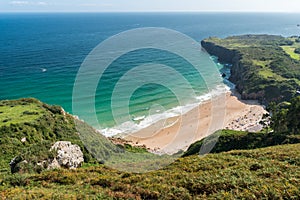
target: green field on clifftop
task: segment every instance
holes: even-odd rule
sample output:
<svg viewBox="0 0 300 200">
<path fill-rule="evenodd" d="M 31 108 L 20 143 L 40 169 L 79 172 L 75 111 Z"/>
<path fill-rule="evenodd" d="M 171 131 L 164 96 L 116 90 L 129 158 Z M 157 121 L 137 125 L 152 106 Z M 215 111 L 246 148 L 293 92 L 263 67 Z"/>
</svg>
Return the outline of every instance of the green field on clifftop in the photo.
<svg viewBox="0 0 300 200">
<path fill-rule="evenodd" d="M 296 95 L 296 91 L 300 89 L 300 55 L 298 51 L 296 51 L 300 46 L 300 41 L 298 36 L 286 38 L 281 36 L 269 35 L 244 35 L 240 36 L 233 36 L 222 39 L 213 37 L 211 37 L 202 41 L 202 46 L 211 54 L 218 56 L 221 62 L 230 62 L 234 65 L 231 70 L 232 74 L 230 80 L 236 84 L 238 90 L 244 99 L 258 99 L 265 103 L 268 103 L 272 101 L 280 102 L 289 100 Z"/>
</svg>

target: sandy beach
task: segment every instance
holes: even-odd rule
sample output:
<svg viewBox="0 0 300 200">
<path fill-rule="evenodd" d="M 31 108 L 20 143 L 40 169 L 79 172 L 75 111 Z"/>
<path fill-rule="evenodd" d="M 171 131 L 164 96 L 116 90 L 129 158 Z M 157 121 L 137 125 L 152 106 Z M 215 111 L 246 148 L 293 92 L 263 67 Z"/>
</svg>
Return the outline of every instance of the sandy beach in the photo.
<svg viewBox="0 0 300 200">
<path fill-rule="evenodd" d="M 130 141 L 131 144 L 139 146 L 146 146 L 151 151 L 161 153 L 167 153 L 171 154 L 177 152 L 181 149 L 186 150 L 190 144 L 207 136 L 213 133 L 217 130 L 223 129 L 227 129 L 249 131 L 260 131 L 262 127 L 259 124 L 263 114 L 266 112 L 263 106 L 259 105 L 258 101 L 248 101 L 240 100 L 239 94 L 235 92 L 228 92 L 228 93 L 218 96 L 209 101 L 204 102 L 197 107 L 182 115 L 177 117 L 175 117 L 160 121 L 150 126 L 135 133 L 129 135 L 124 138 L 125 140 Z"/>
</svg>

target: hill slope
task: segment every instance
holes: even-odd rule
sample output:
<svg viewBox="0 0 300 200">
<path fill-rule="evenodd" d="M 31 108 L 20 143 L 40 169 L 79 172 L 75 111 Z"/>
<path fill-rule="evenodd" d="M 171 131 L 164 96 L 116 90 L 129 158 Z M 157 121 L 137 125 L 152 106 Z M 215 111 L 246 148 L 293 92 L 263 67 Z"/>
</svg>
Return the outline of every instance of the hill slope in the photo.
<svg viewBox="0 0 300 200">
<path fill-rule="evenodd" d="M 178 159 L 176 162 L 160 170 L 143 174 L 128 173 L 124 173 L 113 170 L 100 165 L 81 168 L 74 171 L 63 170 L 47 171 L 40 174 L 22 175 L 9 176 L 0 181 L 0 196 L 11 198 L 45 198 L 62 199 L 88 198 L 111 199 L 115 198 L 132 199 L 239 199 L 300 199 L 300 144 L 293 145 L 285 145 L 253 150 L 239 150 L 216 154 L 210 154 L 204 157 L 194 156 L 190 156 Z"/>
<path fill-rule="evenodd" d="M 135 147 L 128 144 L 122 145 L 115 145 L 107 138 L 102 135 L 87 124 L 68 114 L 59 106 L 51 106 L 43 103 L 35 99 L 19 99 L 21 100 L 0 101 L 0 147 L 1 151 L 0 158 L 0 175 L 10 173 L 10 161 L 15 157 L 17 162 L 16 170 L 31 173 L 43 171 L 47 166 L 43 168 L 38 164 L 44 161 L 51 162 L 56 155 L 56 152 L 49 151 L 52 145 L 58 141 L 69 141 L 73 144 L 77 144 L 83 152 L 85 163 L 93 164 L 98 163 L 125 171 L 131 171 L 140 172 L 158 169 L 173 161 L 178 155 L 171 156 L 167 155 L 158 155 L 150 153 L 145 148 Z M 18 163 L 23 166 L 21 168 Z"/>
<path fill-rule="evenodd" d="M 0 164 L 1 172 L 6 172 L 10 171 L 9 167 L 9 163 L 14 157 L 18 156 L 21 160 L 25 160 L 29 162 L 28 167 L 25 171 L 36 171 L 35 167 L 37 162 L 53 157 L 53 152 L 49 151 L 50 147 L 57 141 L 69 141 L 75 144 L 79 145 L 84 154 L 84 159 L 87 163 L 93 160 L 92 156 L 88 153 L 80 139 L 79 134 L 76 129 L 73 116 L 66 113 L 64 111 L 60 106 L 51 106 L 43 103 L 35 99 L 19 99 L 21 100 L 0 101 L 0 147 L 1 151 L 0 158 Z"/>
<path fill-rule="evenodd" d="M 285 38 L 280 36 L 268 35 L 243 35 L 241 36 L 234 36 L 223 39 L 211 37 L 202 41 L 201 44 L 207 51 L 209 53 L 218 57 L 221 62 L 233 64 L 230 80 L 236 84 L 237 89 L 244 99 L 258 99 L 265 103 L 268 103 L 272 101 L 282 102 L 283 101 L 288 101 L 295 96 L 298 90 L 300 90 L 300 54 L 297 50 L 300 46 L 300 41 L 298 37 Z"/>
<path fill-rule="evenodd" d="M 79 135 L 87 131 L 92 132 L 86 136 L 98 135 L 91 127 L 79 121 L 82 125 L 80 129 L 76 129 L 74 118 L 66 113 L 58 106 L 50 106 L 34 99 L 20 99 L 22 100 L 0 102 L 0 142 L 0 147 L 2 151 L 0 158 L 1 169 L 0 178 L 0 197 L 5 198 L 48 198 L 59 199 L 90 198 L 111 199 L 115 198 L 132 199 L 202 199 L 247 198 L 251 199 L 260 198 L 273 198 L 300 199 L 300 144 L 278 146 L 254 150 L 237 150 L 224 153 L 212 154 L 202 157 L 196 155 L 180 158 L 170 165 L 158 170 L 142 174 L 121 172 L 107 167 L 107 165 L 99 164 L 84 148 Z M 60 169 L 36 172 L 35 169 L 29 170 L 22 173 L 11 174 L 8 165 L 9 161 L 19 153 L 32 163 L 49 156 L 49 148 L 56 140 L 67 140 L 79 145 L 84 151 L 86 161 L 83 167 L 74 170 Z M 150 154 L 130 147 L 130 151 L 137 151 L 142 153 L 132 158 L 136 159 L 137 167 L 141 164 L 145 167 L 145 161 L 151 166 L 155 163 L 158 167 L 157 155 Z M 129 167 L 133 167 L 131 157 L 120 158 L 113 151 L 108 153 L 116 165 L 130 163 Z M 105 138 L 100 138 L 97 144 L 101 143 L 101 151 L 104 155 L 113 150 L 113 146 L 105 150 L 102 146 L 113 145 Z M 242 132 L 231 138 L 238 138 L 244 135 Z M 21 142 L 24 137 L 26 141 Z M 143 160 L 146 156 L 148 160 Z"/>
</svg>

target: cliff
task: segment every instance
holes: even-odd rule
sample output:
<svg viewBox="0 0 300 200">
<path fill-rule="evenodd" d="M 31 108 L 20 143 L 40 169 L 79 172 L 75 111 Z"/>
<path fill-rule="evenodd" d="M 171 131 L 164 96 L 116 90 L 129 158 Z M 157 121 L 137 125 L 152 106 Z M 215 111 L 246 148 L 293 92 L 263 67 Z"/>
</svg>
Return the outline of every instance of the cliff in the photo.
<svg viewBox="0 0 300 200">
<path fill-rule="evenodd" d="M 207 40 L 202 40 L 201 43 L 202 46 L 209 54 L 217 56 L 220 62 L 225 63 L 230 63 L 235 64 L 233 63 L 239 62 L 241 56 L 240 56 L 238 51 L 225 48 L 225 47 L 217 45 L 216 43 L 211 42 Z"/>
<path fill-rule="evenodd" d="M 245 68 L 241 62 L 241 57 L 242 57 L 239 51 L 226 48 L 224 46 L 220 46 L 214 43 L 209 41 L 203 40 L 201 43 L 202 47 L 211 55 L 217 56 L 220 63 L 229 63 L 233 65 L 232 69 L 231 70 L 231 74 L 230 81 L 236 84 L 236 89 L 237 89 L 239 93 L 243 94 L 243 82 L 244 78 L 243 76 Z M 242 98 L 245 98 L 245 95 L 243 95 Z"/>
<path fill-rule="evenodd" d="M 297 57 L 289 55 L 285 50 L 296 49 L 300 44 L 295 38 L 285 38 L 280 36 L 264 35 L 245 35 L 243 36 L 235 36 L 222 39 L 212 37 L 201 41 L 202 47 L 210 54 L 218 57 L 219 61 L 222 63 L 230 63 L 232 64 L 230 81 L 236 84 L 236 88 L 241 95 L 243 99 L 250 99 L 259 100 L 262 102 L 267 104 L 272 101 L 280 102 L 282 101 L 289 100 L 296 95 L 297 88 L 300 88 L 300 54 L 298 61 Z"/>
</svg>

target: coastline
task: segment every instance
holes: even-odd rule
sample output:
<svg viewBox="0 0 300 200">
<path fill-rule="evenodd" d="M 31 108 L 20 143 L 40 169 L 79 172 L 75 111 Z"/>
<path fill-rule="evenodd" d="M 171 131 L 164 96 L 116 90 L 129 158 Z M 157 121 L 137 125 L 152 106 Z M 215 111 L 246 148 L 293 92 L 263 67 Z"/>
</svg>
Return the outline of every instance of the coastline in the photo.
<svg viewBox="0 0 300 200">
<path fill-rule="evenodd" d="M 141 130 L 126 136 L 123 138 L 128 143 L 135 146 L 145 147 L 152 152 L 161 154 L 165 153 L 172 154 L 177 152 L 180 150 L 186 150 L 190 144 L 202 139 L 220 129 L 229 129 L 234 130 L 256 132 L 261 130 L 262 128 L 259 122 L 261 119 L 263 114 L 267 112 L 262 105 L 259 104 L 258 101 L 250 100 L 241 100 L 239 94 L 235 91 L 231 91 L 212 99 L 216 102 L 209 101 L 205 101 L 195 108 L 180 116 L 169 118 L 164 121 L 160 121 L 149 126 Z M 220 103 L 225 105 L 225 113 L 220 112 L 220 110 L 215 108 Z M 180 133 L 190 133 L 189 135 Z M 225 104 L 221 101 L 225 100 Z"/>
</svg>

